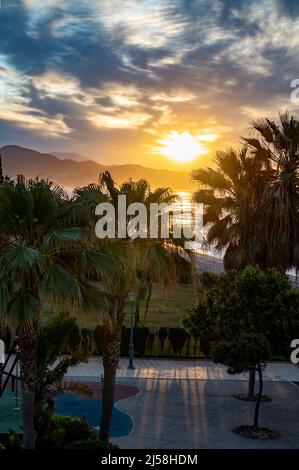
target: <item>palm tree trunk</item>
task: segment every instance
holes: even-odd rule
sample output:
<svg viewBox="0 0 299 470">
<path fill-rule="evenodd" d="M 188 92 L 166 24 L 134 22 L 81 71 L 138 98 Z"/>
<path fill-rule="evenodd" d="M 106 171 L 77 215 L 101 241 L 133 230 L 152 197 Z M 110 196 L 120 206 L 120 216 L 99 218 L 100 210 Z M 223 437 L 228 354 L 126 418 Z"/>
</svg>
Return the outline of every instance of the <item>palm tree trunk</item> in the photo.
<svg viewBox="0 0 299 470">
<path fill-rule="evenodd" d="M 104 442 L 109 442 L 109 433 L 111 422 L 112 415 L 112 411 L 114 399 L 115 381 L 116 371 L 104 368 L 104 376 L 103 399 L 103 405 L 99 436 L 99 439 Z"/>
<path fill-rule="evenodd" d="M 262 368 L 260 364 L 259 363 L 257 369 L 259 376 L 259 389 L 256 401 L 255 411 L 254 420 L 254 427 L 258 428 L 259 418 L 259 413 L 261 400 L 263 388 L 263 381 Z"/>
<path fill-rule="evenodd" d="M 34 406 L 35 396 L 34 392 L 23 387 L 22 394 L 22 413 L 23 435 L 23 445 L 24 449 L 34 449 L 35 442 L 34 421 Z"/>
<path fill-rule="evenodd" d="M 22 399 L 22 413 L 23 435 L 23 445 L 24 449 L 34 449 L 35 443 L 34 418 L 35 402 L 35 390 L 36 368 L 37 356 L 36 358 L 38 336 L 39 336 L 40 325 L 39 318 L 36 318 L 21 325 L 18 331 L 21 373 Z"/>
<path fill-rule="evenodd" d="M 100 426 L 99 435 L 99 439 L 104 442 L 109 442 L 109 431 L 111 422 L 113 402 L 114 402 L 115 380 L 119 357 L 120 356 L 121 338 L 121 322 L 119 322 L 113 330 L 110 326 L 105 328 L 104 335 L 103 361 L 104 371 L 103 400 L 103 406 Z"/>
</svg>

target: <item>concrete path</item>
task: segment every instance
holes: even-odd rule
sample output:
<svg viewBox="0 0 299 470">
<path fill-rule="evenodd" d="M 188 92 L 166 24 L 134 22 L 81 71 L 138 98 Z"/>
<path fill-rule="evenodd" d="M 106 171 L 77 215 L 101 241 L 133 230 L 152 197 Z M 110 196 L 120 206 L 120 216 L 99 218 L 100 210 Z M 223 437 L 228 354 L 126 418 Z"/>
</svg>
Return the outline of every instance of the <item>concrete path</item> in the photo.
<svg viewBox="0 0 299 470">
<path fill-rule="evenodd" d="M 121 382 L 140 387 L 140 393 L 136 396 L 117 402 L 117 407 L 131 415 L 135 423 L 135 427 L 130 435 L 122 438 L 113 439 L 122 449 L 131 448 L 158 449 L 239 449 L 247 448 L 266 449 L 284 449 L 299 448 L 299 387 L 291 383 L 281 382 L 266 382 L 265 391 L 272 399 L 272 403 L 262 403 L 260 414 L 260 425 L 265 426 L 278 431 L 282 435 L 279 439 L 271 441 L 259 441 L 240 437 L 232 432 L 233 427 L 243 424 L 253 424 L 254 403 L 243 402 L 232 397 L 234 393 L 246 392 L 246 383 L 242 381 L 215 380 L 139 379 L 117 379 Z"/>
<path fill-rule="evenodd" d="M 207 360 L 187 360 L 173 359 L 169 360 L 165 359 L 135 359 L 134 363 L 136 368 L 132 371 L 127 369 L 128 363 L 128 358 L 121 358 L 118 371 L 117 376 L 121 378 L 158 379 L 185 379 L 208 380 L 226 380 L 247 381 L 247 374 L 229 375 L 226 371 L 226 366 L 216 365 L 211 361 Z M 286 362 L 273 362 L 267 365 L 264 375 L 264 381 L 299 381 L 299 366 Z M 91 357 L 87 364 L 83 363 L 76 367 L 70 368 L 67 375 L 74 377 L 99 377 L 103 373 L 102 360 L 100 357 Z"/>
</svg>

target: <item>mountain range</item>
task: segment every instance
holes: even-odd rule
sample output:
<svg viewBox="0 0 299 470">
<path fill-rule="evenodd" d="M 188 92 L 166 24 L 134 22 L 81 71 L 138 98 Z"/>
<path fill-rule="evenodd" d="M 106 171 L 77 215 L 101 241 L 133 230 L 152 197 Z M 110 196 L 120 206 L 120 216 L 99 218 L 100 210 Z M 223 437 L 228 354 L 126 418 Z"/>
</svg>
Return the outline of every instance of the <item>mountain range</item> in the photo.
<svg viewBox="0 0 299 470">
<path fill-rule="evenodd" d="M 150 168 L 135 164 L 108 165 L 100 164 L 92 160 L 85 160 L 81 155 L 61 152 L 55 152 L 56 155 L 38 152 L 38 151 L 14 145 L 5 145 L 1 149 L 3 173 L 15 178 L 17 174 L 22 174 L 27 178 L 47 178 L 59 185 L 66 187 L 72 187 L 84 185 L 98 181 L 99 174 L 104 171 L 108 170 L 118 185 L 129 179 L 138 180 L 142 178 L 148 180 L 153 188 L 158 187 L 169 187 L 173 189 L 193 189 L 194 185 L 190 181 L 190 173 L 177 171 Z"/>
</svg>

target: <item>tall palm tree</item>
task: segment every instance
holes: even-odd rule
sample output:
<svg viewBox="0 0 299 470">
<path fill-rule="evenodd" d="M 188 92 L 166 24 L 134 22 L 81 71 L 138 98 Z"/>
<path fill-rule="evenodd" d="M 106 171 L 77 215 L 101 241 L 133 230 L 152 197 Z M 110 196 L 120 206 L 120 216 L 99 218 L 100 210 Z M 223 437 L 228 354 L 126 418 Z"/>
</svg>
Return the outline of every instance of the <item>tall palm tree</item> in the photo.
<svg viewBox="0 0 299 470">
<path fill-rule="evenodd" d="M 100 240 L 95 237 L 95 226 L 96 222 L 95 209 L 98 204 L 102 202 L 112 202 L 113 206 L 117 204 L 117 195 L 114 189 L 114 182 L 108 173 L 105 175 L 100 175 L 100 185 L 92 184 L 82 187 L 75 188 L 73 204 L 74 202 L 75 219 L 78 224 L 86 228 L 89 232 L 89 237 L 95 244 L 108 253 L 112 251 L 118 266 L 113 266 L 113 273 L 109 278 L 108 276 L 104 279 L 95 275 L 93 280 L 101 282 L 101 288 L 106 292 L 105 301 L 105 305 L 99 308 L 99 312 L 102 318 L 104 328 L 103 351 L 104 382 L 103 387 L 103 407 L 99 437 L 105 441 L 109 441 L 109 432 L 114 396 L 115 380 L 121 345 L 121 336 L 124 314 L 124 310 L 127 294 L 134 284 L 134 272 L 132 265 L 131 258 L 128 253 L 131 248 L 124 240 Z M 106 176 L 107 186 L 102 182 Z"/>
<path fill-rule="evenodd" d="M 260 215 L 261 199 L 269 177 L 267 165 L 263 162 L 253 157 L 246 148 L 236 151 L 232 149 L 226 152 L 218 152 L 215 159 L 216 169 L 210 168 L 193 171 L 193 180 L 200 184 L 200 188 L 194 195 L 195 200 L 204 204 L 204 224 L 208 228 L 206 242 L 217 250 L 225 251 L 224 262 L 225 269 L 234 268 L 240 269 L 249 264 L 259 264 L 263 266 L 265 262 L 265 239 L 256 237 L 256 223 Z"/>
<path fill-rule="evenodd" d="M 173 279 L 174 273 L 169 270 L 168 260 L 168 253 L 165 249 L 165 241 L 161 237 L 150 240 L 149 238 L 136 240 L 134 244 L 139 246 L 136 254 L 138 258 L 139 276 L 139 283 L 137 300 L 141 297 L 141 292 L 145 285 L 147 291 L 144 315 L 144 322 L 146 322 L 152 291 L 153 280 L 161 280 L 165 283 L 168 273 Z M 178 200 L 178 196 L 172 193 L 170 188 L 156 188 L 152 192 L 149 183 L 145 180 L 134 181 L 130 180 L 122 184 L 118 193 L 126 195 L 127 199 L 127 205 L 137 202 L 142 204 L 146 207 L 148 218 L 150 217 L 150 206 L 152 203 L 157 204 L 165 204 L 170 205 L 174 203 Z M 139 320 L 139 315 L 136 315 L 137 323 Z M 172 258 L 175 252 L 172 250 Z M 139 305 L 137 301 L 137 308 L 139 310 Z M 159 225 L 162 220 L 158 220 Z"/>
<path fill-rule="evenodd" d="M 201 185 L 201 189 L 195 194 L 195 199 L 205 204 L 205 216 L 204 221 L 209 227 L 207 241 L 220 250 L 225 250 L 224 261 L 225 268 L 242 268 L 249 264 L 257 264 L 261 267 L 275 267 L 284 273 L 288 267 L 299 266 L 299 220 L 298 216 L 299 198 L 299 121 L 285 114 L 280 116 L 279 124 L 266 118 L 251 123 L 252 136 L 243 139 L 244 147 L 238 151 L 218 152 L 216 159 L 216 169 L 201 169 L 193 172 L 193 179 Z"/>
<path fill-rule="evenodd" d="M 299 204 L 299 121 L 293 116 L 286 114 L 280 114 L 278 123 L 268 119 L 261 119 L 252 122 L 252 137 L 243 139 L 250 153 L 257 161 L 262 162 L 267 166 L 268 172 L 267 184 L 263 195 L 260 216 L 256 225 L 258 238 L 264 237 L 268 242 L 266 262 L 267 266 L 274 266 L 284 272 L 289 268 L 294 266 L 299 267 L 299 216 L 298 212 Z"/>
<path fill-rule="evenodd" d="M 6 312 L 19 337 L 21 369 L 23 430 L 24 448 L 34 448 L 34 419 L 35 385 L 37 361 L 37 347 L 41 324 L 41 314 L 45 302 L 70 304 L 82 307 L 92 306 L 96 288 L 88 281 L 93 272 L 104 275 L 106 267 L 101 263 L 102 254 L 86 240 L 83 229 L 69 225 L 72 206 L 63 190 L 47 181 L 34 180 L 26 181 L 21 175 L 16 182 L 8 181 L 3 182 L 0 187 L 0 227 L 1 233 L 0 256 L 0 311 Z"/>
<path fill-rule="evenodd" d="M 100 426 L 100 440 L 107 442 L 109 438 L 109 432 L 114 395 L 116 371 L 120 354 L 121 332 L 125 313 L 124 309 L 129 290 L 138 287 L 138 273 L 145 273 L 148 282 L 152 282 L 153 279 L 165 285 L 175 285 L 179 273 L 186 262 L 180 255 L 180 244 L 161 238 L 154 239 L 146 238 L 133 238 L 128 237 L 120 241 L 115 240 L 109 242 L 119 251 L 121 262 L 116 272 L 113 280 L 108 283 L 107 287 L 109 294 L 105 312 L 103 317 L 104 331 L 103 363 L 104 369 L 103 408 Z M 99 185 L 75 189 L 75 200 L 78 205 L 84 207 L 87 202 L 94 210 L 94 204 L 104 198 L 118 208 L 118 195 L 125 195 L 127 205 L 136 202 L 143 203 L 149 212 L 151 202 L 171 204 L 175 199 L 168 188 L 159 188 L 152 192 L 147 181 L 143 180 L 137 182 L 127 181 L 118 189 L 109 172 L 100 175 Z M 130 215 L 126 221 L 130 221 Z"/>
</svg>

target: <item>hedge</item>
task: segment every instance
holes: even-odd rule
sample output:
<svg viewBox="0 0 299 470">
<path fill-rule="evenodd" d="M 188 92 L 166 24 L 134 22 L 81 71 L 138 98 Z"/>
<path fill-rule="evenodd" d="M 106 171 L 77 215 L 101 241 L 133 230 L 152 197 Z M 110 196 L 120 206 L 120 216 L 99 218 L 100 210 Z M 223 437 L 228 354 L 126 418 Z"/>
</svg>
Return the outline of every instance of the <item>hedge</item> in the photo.
<svg viewBox="0 0 299 470">
<path fill-rule="evenodd" d="M 191 336 L 182 328 L 170 328 L 162 327 L 154 330 L 147 327 L 136 327 L 134 330 L 134 355 L 138 357 L 164 357 L 198 358 L 205 357 L 203 351 L 206 351 L 205 345 L 197 337 Z M 104 329 L 102 325 L 98 325 L 93 328 L 85 328 L 79 329 L 73 340 L 75 345 L 81 342 L 82 349 L 89 355 L 102 355 L 104 342 Z M 121 356 L 128 356 L 130 336 L 130 328 L 122 327 L 121 350 Z M 7 352 L 10 352 L 11 345 L 7 348 Z M 201 352 L 200 343 L 202 344 L 202 350 Z M 6 344 L 10 344 L 8 340 Z"/>
<path fill-rule="evenodd" d="M 134 330 L 134 355 L 141 357 L 179 357 L 194 358 L 203 357 L 203 353 L 200 349 L 200 342 L 198 338 L 191 336 L 182 328 L 170 328 L 162 327 L 159 329 L 153 330 L 147 327 L 136 327 Z M 82 330 L 82 339 L 84 347 L 90 354 L 95 354 L 102 355 L 103 351 L 104 330 L 102 325 L 98 325 L 92 330 L 84 329 L 84 334 Z M 130 328 L 122 327 L 121 350 L 121 356 L 128 356 L 130 336 Z M 89 349 L 86 348 L 89 344 Z"/>
</svg>

